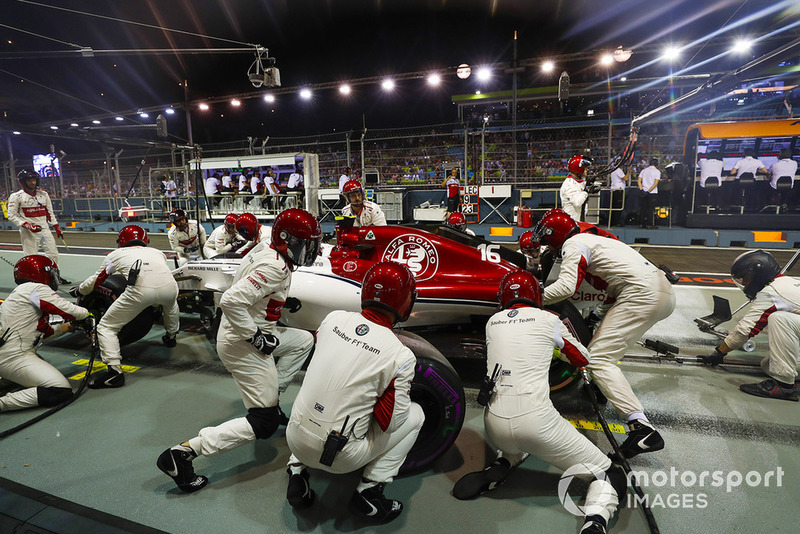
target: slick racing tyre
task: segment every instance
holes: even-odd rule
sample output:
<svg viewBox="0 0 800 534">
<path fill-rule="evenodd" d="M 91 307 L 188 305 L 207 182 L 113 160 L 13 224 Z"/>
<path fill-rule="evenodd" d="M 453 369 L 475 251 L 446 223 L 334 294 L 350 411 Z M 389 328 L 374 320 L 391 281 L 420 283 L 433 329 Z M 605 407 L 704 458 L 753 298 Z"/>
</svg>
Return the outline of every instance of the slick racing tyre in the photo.
<svg viewBox="0 0 800 534">
<path fill-rule="evenodd" d="M 410 475 L 424 471 L 454 443 L 463 425 L 466 410 L 465 395 L 461 381 L 454 369 L 439 351 L 420 336 L 406 331 L 395 331 L 402 343 L 413 351 L 417 359 L 417 364 L 411 390 L 411 399 L 422 407 L 425 417 L 425 421 L 417 439 L 400 470 L 400 475 Z"/>
<path fill-rule="evenodd" d="M 568 329 L 584 346 L 588 346 L 592 336 L 590 331 L 580 313 L 573 304 L 565 300 L 552 305 L 547 306 L 546 308 L 557 313 Z M 577 369 L 572 365 L 558 358 L 553 358 L 549 373 L 549 377 L 550 391 L 556 391 L 570 385 L 577 377 Z"/>
<path fill-rule="evenodd" d="M 78 304 L 86 308 L 93 313 L 99 322 L 103 315 L 111 305 L 122 293 L 127 287 L 127 283 L 124 277 L 120 275 L 111 275 L 102 284 L 91 293 L 79 299 Z M 139 340 L 149 332 L 155 321 L 160 318 L 161 310 L 157 307 L 148 307 L 122 328 L 118 335 L 121 347 Z"/>
</svg>

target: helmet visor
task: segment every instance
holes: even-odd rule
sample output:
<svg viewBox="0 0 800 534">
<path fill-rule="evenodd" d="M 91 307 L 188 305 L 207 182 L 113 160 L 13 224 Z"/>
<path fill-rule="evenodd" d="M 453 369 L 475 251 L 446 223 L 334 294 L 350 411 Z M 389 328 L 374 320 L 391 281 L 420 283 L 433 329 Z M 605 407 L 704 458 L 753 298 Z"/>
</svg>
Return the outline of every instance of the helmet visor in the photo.
<svg viewBox="0 0 800 534">
<path fill-rule="evenodd" d="M 60 274 L 58 267 L 45 267 L 45 271 L 49 272 L 50 276 L 49 285 L 53 291 L 57 291 L 59 286 Z"/>
</svg>

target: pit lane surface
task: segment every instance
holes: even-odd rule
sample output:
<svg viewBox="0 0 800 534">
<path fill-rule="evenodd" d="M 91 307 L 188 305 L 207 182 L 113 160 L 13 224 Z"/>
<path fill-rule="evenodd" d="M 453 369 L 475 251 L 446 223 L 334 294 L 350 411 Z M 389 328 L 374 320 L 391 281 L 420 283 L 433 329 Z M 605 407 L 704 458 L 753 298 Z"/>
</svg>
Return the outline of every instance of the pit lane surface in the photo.
<svg viewBox="0 0 800 534">
<path fill-rule="evenodd" d="M 353 531 L 367 526 L 350 518 L 345 506 L 358 476 L 333 477 L 314 471 L 311 480 L 319 500 L 308 512 L 296 513 L 285 502 L 287 447 L 281 431 L 273 438 L 195 462 L 196 470 L 210 477 L 210 485 L 197 494 L 183 495 L 154 465 L 162 449 L 195 435 L 199 429 L 244 414 L 235 385 L 200 332 L 195 317 L 183 315 L 178 347 L 170 351 L 161 345 L 159 326 L 141 341 L 123 349 L 124 363 L 135 368 L 122 390 L 87 391 L 74 405 L 0 443 L 0 477 L 104 513 L 92 518 L 64 514 L 65 504 L 21 495 L 0 486 L 0 529 L 23 522 L 51 532 L 154 529 L 172 532 L 240 532 Z M 764 379 L 756 366 L 724 366 L 717 369 L 630 358 L 621 367 L 668 444 L 665 450 L 635 458 L 631 467 L 649 476 L 644 489 L 663 532 L 791 532 L 796 519 L 795 498 L 800 489 L 795 448 L 800 441 L 799 403 L 754 398 L 738 392 L 738 384 Z M 523 532 L 535 524 L 537 532 L 577 532 L 581 521 L 562 508 L 557 491 L 560 473 L 532 457 L 510 476 L 507 484 L 473 502 L 456 501 L 449 493 L 457 479 L 489 462 L 494 452 L 484 442 L 481 413 L 471 389 L 465 425 L 454 447 L 424 474 L 395 481 L 386 493 L 405 502 L 405 513 L 394 523 L 368 531 L 421 531 L 457 529 L 464 532 Z M 730 297 L 733 310 L 744 300 L 741 292 L 722 283 L 703 288 L 697 278 L 724 278 L 730 262 L 742 250 L 698 251 L 696 259 L 682 260 L 693 248 L 642 247 L 642 252 L 655 263 L 666 263 L 690 280 L 676 286 L 677 311 L 645 335 L 680 346 L 682 355 L 708 352 L 717 341 L 697 330 L 691 319 L 710 313 L 711 293 Z M 62 273 L 77 283 L 99 268 L 103 255 L 114 245 L 93 234 L 86 244 L 67 234 L 72 253 L 62 251 Z M 39 352 L 68 376 L 78 376 L 85 368 L 86 345 L 77 335 L 48 342 Z M 563 415 L 590 429 L 597 419 L 578 385 L 553 396 Z M 611 533 L 646 533 L 646 525 L 636 502 L 631 499 L 611 523 Z M 0 413 L 0 431 L 29 419 L 43 410 Z M 736 362 L 754 365 L 767 351 L 765 334 L 761 334 L 754 353 L 736 353 Z M 0 272 L 0 290 L 6 295 L 14 286 L 10 267 Z M 610 450 L 604 436 L 595 429 L 582 431 L 603 450 Z M 290 409 L 299 381 L 280 399 L 284 410 Z M 721 471 L 722 485 L 714 485 L 709 474 L 700 487 L 701 473 Z M 22 253 L 5 248 L 0 254 L 13 263 Z M 611 424 L 622 423 L 609 406 L 603 411 Z M 705 272 L 696 266 L 698 261 L 717 262 Z M 758 473 L 759 484 L 748 485 L 747 474 Z M 672 262 L 653 259 L 656 252 L 665 254 Z M 79 255 L 76 246 L 97 245 Z M 132 522 L 113 526 L 114 516 Z M 573 486 L 569 494 L 579 496 L 583 490 Z M 2 383 L 0 394 L 12 387 Z M 772 471 L 767 488 L 763 479 Z M 643 348 L 631 352 L 648 355 Z M 735 472 L 743 476 L 737 486 Z"/>
</svg>

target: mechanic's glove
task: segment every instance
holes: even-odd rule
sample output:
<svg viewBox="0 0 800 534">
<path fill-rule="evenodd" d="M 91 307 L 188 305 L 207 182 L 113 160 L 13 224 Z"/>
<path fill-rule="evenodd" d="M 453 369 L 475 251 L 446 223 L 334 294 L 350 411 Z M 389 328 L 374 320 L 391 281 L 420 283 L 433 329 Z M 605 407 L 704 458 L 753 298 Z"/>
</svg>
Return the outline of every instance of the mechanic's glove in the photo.
<svg viewBox="0 0 800 534">
<path fill-rule="evenodd" d="M 716 347 L 714 353 L 707 355 L 698 355 L 698 359 L 703 363 L 712 366 L 716 366 L 722 363 L 726 354 L 722 352 Z"/>
<path fill-rule="evenodd" d="M 57 237 L 62 238 L 63 238 L 63 233 L 61 229 L 60 228 L 59 224 L 55 224 L 54 227 L 54 229 L 57 235 Z"/>
<path fill-rule="evenodd" d="M 79 298 L 81 295 L 79 291 L 79 287 L 77 286 L 72 286 L 69 291 L 69 295 L 75 298 Z"/>
<path fill-rule="evenodd" d="M 88 334 L 90 333 L 95 324 L 95 316 L 90 311 L 85 319 L 80 320 L 76 320 L 72 322 L 73 326 L 82 330 Z"/>
<path fill-rule="evenodd" d="M 595 182 L 591 184 L 589 184 L 586 188 L 587 192 L 591 194 L 593 194 L 599 192 L 601 188 L 601 184 Z"/>
<path fill-rule="evenodd" d="M 302 305 L 301 301 L 294 297 L 288 297 L 283 307 L 285 309 L 290 313 L 295 313 L 301 309 Z"/>
<path fill-rule="evenodd" d="M 197 251 L 199 247 L 200 246 L 193 246 L 191 247 L 186 247 L 184 248 L 185 252 L 189 253 L 193 253 Z"/>
<path fill-rule="evenodd" d="M 250 343 L 261 352 L 266 355 L 271 355 L 274 350 L 279 346 L 280 342 L 278 338 L 271 334 L 263 334 L 258 328 L 254 336 L 250 339 Z"/>
<path fill-rule="evenodd" d="M 27 229 L 32 232 L 36 233 L 41 231 L 42 227 L 36 224 L 33 224 L 28 222 L 24 222 L 22 226 L 22 227 Z"/>
</svg>

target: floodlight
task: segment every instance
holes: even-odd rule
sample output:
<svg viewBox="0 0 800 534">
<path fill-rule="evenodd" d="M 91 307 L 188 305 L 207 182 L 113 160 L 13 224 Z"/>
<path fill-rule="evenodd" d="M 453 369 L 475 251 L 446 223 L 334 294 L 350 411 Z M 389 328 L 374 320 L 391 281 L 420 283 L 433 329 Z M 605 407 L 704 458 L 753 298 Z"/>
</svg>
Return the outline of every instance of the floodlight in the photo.
<svg viewBox="0 0 800 534">
<path fill-rule="evenodd" d="M 440 75 L 436 73 L 433 73 L 428 76 L 427 80 L 429 85 L 433 86 L 437 86 L 441 83 L 441 79 Z"/>
<path fill-rule="evenodd" d="M 488 67 L 483 67 L 478 70 L 477 76 L 480 81 L 488 81 L 491 77 L 491 71 Z"/>
<path fill-rule="evenodd" d="M 91 121 L 93 122 L 91 123 L 96 124 L 101 124 L 101 121 L 96 119 Z"/>
<path fill-rule="evenodd" d="M 661 57 L 666 60 L 671 61 L 678 58 L 680 54 L 678 47 L 670 46 L 664 50 Z"/>
<path fill-rule="evenodd" d="M 265 102 L 270 103 L 274 103 L 276 99 L 274 95 L 272 94 L 265 94 L 263 98 Z"/>
<path fill-rule="evenodd" d="M 12 134 L 15 135 L 21 135 L 21 132 L 19 131 L 13 131 Z"/>
<path fill-rule="evenodd" d="M 74 122 L 70 124 L 70 126 L 75 128 L 79 126 L 79 124 Z"/>
<path fill-rule="evenodd" d="M 610 54 L 605 54 L 600 58 L 600 63 L 603 65 L 608 66 L 612 64 L 614 60 L 613 56 Z"/>
<path fill-rule="evenodd" d="M 117 116 L 116 118 L 115 116 L 115 120 L 119 121 L 123 121 L 125 119 L 121 116 Z"/>
<path fill-rule="evenodd" d="M 745 53 L 749 51 L 752 45 L 752 41 L 748 39 L 737 39 L 732 48 L 732 51 L 736 53 Z"/>
<path fill-rule="evenodd" d="M 204 111 L 209 110 L 209 105 L 205 103 L 202 103 L 198 106 L 200 110 Z"/>
<path fill-rule="evenodd" d="M 553 71 L 554 69 L 554 62 L 549 60 L 548 60 L 543 63 L 542 64 L 541 68 L 543 72 L 548 73 Z"/>
<path fill-rule="evenodd" d="M 389 91 L 393 90 L 395 86 L 394 80 L 390 79 L 385 79 L 382 83 L 381 85 L 384 90 Z"/>
<path fill-rule="evenodd" d="M 231 105 L 234 107 L 238 107 L 241 106 L 241 101 L 237 99 L 232 99 L 231 101 Z"/>
<path fill-rule="evenodd" d="M 302 99 L 307 100 L 311 99 L 312 95 L 311 89 L 305 88 L 301 90 L 299 94 Z"/>
<path fill-rule="evenodd" d="M 54 130 L 58 130 L 58 127 L 54 125 L 49 127 L 51 128 L 49 129 Z"/>
<path fill-rule="evenodd" d="M 339 92 L 343 95 L 349 95 L 351 92 L 351 88 L 348 84 L 344 84 L 339 87 Z"/>
<path fill-rule="evenodd" d="M 175 113 L 175 110 L 172 108 L 166 108 L 165 111 L 166 114 L 171 115 Z"/>
</svg>

